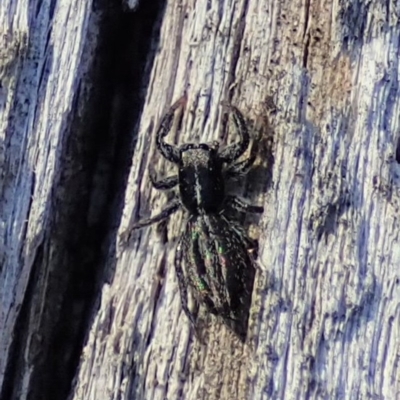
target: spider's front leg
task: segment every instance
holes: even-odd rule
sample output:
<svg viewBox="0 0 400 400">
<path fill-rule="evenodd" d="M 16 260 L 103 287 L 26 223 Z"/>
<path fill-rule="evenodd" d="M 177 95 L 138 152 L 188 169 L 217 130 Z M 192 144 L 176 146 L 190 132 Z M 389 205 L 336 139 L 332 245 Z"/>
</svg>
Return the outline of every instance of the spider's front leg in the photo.
<svg viewBox="0 0 400 400">
<path fill-rule="evenodd" d="M 240 111 L 235 107 L 225 102 L 221 104 L 232 112 L 234 124 L 238 132 L 240 137 L 240 141 L 231 145 L 220 151 L 219 155 L 222 160 L 223 161 L 229 164 L 233 163 L 237 159 L 246 151 L 249 145 L 250 141 L 250 137 L 244 117 Z"/>
<path fill-rule="evenodd" d="M 167 207 L 158 214 L 150 218 L 144 219 L 129 227 L 121 234 L 120 241 L 123 246 L 129 243 L 131 239 L 132 232 L 136 230 L 164 220 L 178 210 L 182 206 L 178 198 L 175 198 L 171 203 L 167 205 Z"/>
<path fill-rule="evenodd" d="M 171 129 L 174 119 L 175 111 L 180 107 L 185 105 L 187 99 L 185 93 L 179 100 L 174 103 L 168 111 L 163 117 L 161 121 L 157 132 L 156 139 L 156 144 L 158 149 L 163 156 L 168 160 L 176 164 L 177 164 L 181 161 L 180 151 L 178 147 L 169 144 L 164 141 L 164 139 Z"/>
<path fill-rule="evenodd" d="M 150 167 L 149 174 L 150 180 L 152 184 L 153 187 L 158 190 L 167 190 L 171 189 L 177 185 L 179 181 L 177 175 L 170 176 L 159 180 L 157 179 L 155 171 L 151 168 Z"/>
<path fill-rule="evenodd" d="M 253 165 L 257 157 L 259 148 L 260 136 L 262 135 L 258 135 L 253 141 L 250 152 L 249 157 L 239 162 L 229 165 L 225 173 L 226 177 L 230 178 L 234 178 L 243 176 L 247 174 Z"/>
<path fill-rule="evenodd" d="M 181 206 L 180 199 L 176 198 L 171 201 L 171 203 L 166 206 L 160 213 L 150 218 L 144 219 L 138 222 L 131 227 L 131 230 L 136 230 L 150 225 L 161 221 L 167 218 L 178 210 Z"/>
</svg>

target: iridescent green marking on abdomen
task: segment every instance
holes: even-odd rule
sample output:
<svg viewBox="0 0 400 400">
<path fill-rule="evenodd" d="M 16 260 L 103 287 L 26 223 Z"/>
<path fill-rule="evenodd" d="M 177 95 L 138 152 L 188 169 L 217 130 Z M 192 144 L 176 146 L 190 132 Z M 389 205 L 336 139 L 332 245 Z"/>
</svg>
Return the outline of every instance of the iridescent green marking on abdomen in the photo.
<svg viewBox="0 0 400 400">
<path fill-rule="evenodd" d="M 197 286 L 199 291 L 203 293 L 208 292 L 207 286 L 205 282 L 200 278 L 197 278 Z"/>
</svg>

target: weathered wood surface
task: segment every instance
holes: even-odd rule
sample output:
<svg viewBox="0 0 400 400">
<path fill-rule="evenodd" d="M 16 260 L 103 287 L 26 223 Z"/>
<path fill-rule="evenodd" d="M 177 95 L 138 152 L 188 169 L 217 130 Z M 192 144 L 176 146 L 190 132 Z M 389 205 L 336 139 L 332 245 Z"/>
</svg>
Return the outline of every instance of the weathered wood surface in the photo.
<svg viewBox="0 0 400 400">
<path fill-rule="evenodd" d="M 154 151 L 154 128 L 166 107 L 187 90 L 189 95 L 184 134 L 169 139 L 178 142 L 196 139 L 207 141 L 219 138 L 220 100 L 226 100 L 231 89 L 233 103 L 253 116 L 259 112 L 266 97 L 273 95 L 278 111 L 271 121 L 276 143 L 272 190 L 262 197 L 266 210 L 260 223 L 261 237 L 260 271 L 254 298 L 253 342 L 244 348 L 220 327 L 215 328 L 206 348 L 192 341 L 187 322 L 180 310 L 177 283 L 172 269 L 173 245 L 165 246 L 157 239 L 155 229 L 144 230 L 130 250 L 120 252 L 114 280 L 104 287 L 101 304 L 86 346 L 78 379 L 75 399 L 121 398 L 165 399 L 326 398 L 395 398 L 399 396 L 399 303 L 398 184 L 395 158 L 398 124 L 398 46 L 399 28 L 395 4 L 385 9 L 379 3 L 297 2 L 169 2 L 163 22 L 159 49 L 140 126 L 139 138 L 126 197 L 125 217 L 120 230 L 125 230 L 130 218 L 137 218 L 139 202 L 141 216 L 159 210 L 166 199 L 150 189 L 147 168 Z M 179 233 L 182 221 L 179 216 L 170 222 L 170 232 Z M 158 157 L 157 166 L 169 170 Z"/>
<path fill-rule="evenodd" d="M 168 137 L 172 142 L 224 140 L 220 102 L 228 99 L 250 118 L 265 121 L 266 99 L 273 97 L 277 112 L 267 116 L 274 141 L 273 186 L 267 187 L 267 176 L 256 185 L 265 188 L 252 195 L 253 202 L 264 203 L 265 211 L 260 222 L 260 255 L 248 345 L 242 346 L 223 326 L 212 324 L 207 347 L 195 341 L 180 307 L 178 287 L 173 269 L 174 239 L 179 234 L 184 215 L 172 217 L 168 227 L 169 244 L 163 245 L 155 228 L 144 229 L 128 249 L 117 248 L 116 259 L 107 260 L 116 269 L 112 280 L 103 286 L 101 298 L 82 357 L 71 399 L 371 399 L 400 399 L 400 306 L 400 278 L 399 215 L 400 174 L 395 152 L 399 136 L 399 64 L 400 10 L 397 2 L 281 1 L 227 1 L 168 2 L 163 16 L 159 43 L 138 132 L 138 142 L 133 159 L 120 233 L 137 217 L 156 213 L 166 201 L 166 197 L 150 189 L 147 164 L 154 161 L 162 174 L 172 170 L 154 151 L 154 130 L 165 109 L 187 90 L 188 100 L 182 134 Z M 56 42 L 57 77 L 38 101 L 39 76 L 35 87 L 26 89 L 31 102 L 19 101 L 27 110 L 10 128 L 9 100 L 16 91 L 11 79 L 1 117 L 3 177 L 2 204 L 3 250 L 1 276 L 1 312 L 0 377 L 36 250 L 40 242 L 54 178 L 51 160 L 55 163 L 64 132 L 60 113 L 68 108 L 76 87 L 73 83 L 82 44 L 73 40 L 84 35 L 90 5 L 79 2 L 82 14 L 69 13 Z M 14 17 L 24 25 L 12 35 L 14 42 L 8 48 L 23 51 L 25 21 Z M 46 51 L 34 55 L 44 64 Z M 63 7 L 56 7 L 56 16 L 61 19 Z M 40 117 L 35 111 L 36 103 L 42 106 Z M 62 43 L 78 46 L 73 52 Z M 37 42 L 44 46 L 46 35 Z M 33 193 L 32 170 L 36 177 Z M 11 128 L 16 136 L 5 135 Z M 7 20 L 3 11 L 0 21 Z"/>
<path fill-rule="evenodd" d="M 16 0 L 5 1 L 0 3 L 0 77 L 2 95 L 0 101 L 0 144 L 1 162 L 0 239 L 0 395 L 2 399 L 25 398 L 33 385 L 37 384 L 36 368 L 43 352 L 49 347 L 48 338 L 49 326 L 59 322 L 59 306 L 65 290 L 65 280 L 60 278 L 60 273 L 67 277 L 65 264 L 59 259 L 65 256 L 67 244 L 58 240 L 67 233 L 58 231 L 57 220 L 61 221 L 65 211 L 54 206 L 61 203 L 68 204 L 68 194 L 56 191 L 63 174 L 61 156 L 66 154 L 66 146 L 74 117 L 70 113 L 82 76 L 86 73 L 91 54 L 83 55 L 85 47 L 94 38 L 87 32 L 91 13 L 90 1 L 54 3 L 45 1 L 36 3 Z M 15 371 L 18 381 L 12 382 Z M 65 201 L 57 202 L 63 197 Z"/>
</svg>

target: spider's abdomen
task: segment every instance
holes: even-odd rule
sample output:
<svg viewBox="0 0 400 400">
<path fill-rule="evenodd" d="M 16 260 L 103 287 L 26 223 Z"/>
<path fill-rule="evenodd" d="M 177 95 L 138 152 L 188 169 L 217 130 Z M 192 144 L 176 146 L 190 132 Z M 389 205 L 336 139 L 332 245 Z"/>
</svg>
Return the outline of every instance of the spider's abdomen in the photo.
<svg viewBox="0 0 400 400">
<path fill-rule="evenodd" d="M 185 152 L 182 158 L 182 165 L 179 170 L 179 186 L 182 202 L 186 209 L 193 215 L 215 213 L 221 210 L 225 195 L 221 164 L 218 159 L 214 157 L 212 152 L 200 149 L 196 149 Z"/>
<path fill-rule="evenodd" d="M 256 249 L 256 245 L 247 235 L 238 224 L 227 219 L 222 215 L 203 215 L 190 218 L 187 223 L 182 243 L 185 262 L 185 273 L 189 284 L 192 288 L 197 301 L 205 305 L 210 312 L 223 318 L 226 324 L 244 341 L 246 337 L 248 320 L 255 275 L 255 269 L 252 254 Z"/>
</svg>

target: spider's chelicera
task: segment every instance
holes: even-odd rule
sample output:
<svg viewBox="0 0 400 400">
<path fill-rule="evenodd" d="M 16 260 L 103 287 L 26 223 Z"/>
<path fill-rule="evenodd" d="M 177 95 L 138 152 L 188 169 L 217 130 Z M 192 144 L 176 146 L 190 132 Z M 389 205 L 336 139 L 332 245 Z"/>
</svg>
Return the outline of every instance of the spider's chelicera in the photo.
<svg viewBox="0 0 400 400">
<path fill-rule="evenodd" d="M 162 221 L 181 208 L 185 209 L 189 215 L 185 227 L 178 244 L 175 259 L 175 267 L 180 289 L 182 308 L 194 326 L 196 326 L 196 318 L 189 308 L 188 303 L 187 288 L 190 287 L 196 300 L 205 306 L 210 312 L 223 318 L 224 322 L 244 340 L 246 336 L 248 317 L 255 271 L 253 263 L 252 250 L 256 249 L 256 242 L 248 237 L 247 233 L 233 216 L 233 212 L 261 213 L 264 208 L 252 205 L 238 197 L 226 194 L 225 183 L 228 179 L 234 179 L 246 174 L 256 159 L 256 145 L 253 146 L 248 157 L 238 162 L 250 145 L 250 136 L 243 115 L 235 106 L 225 105 L 230 111 L 240 138 L 238 142 L 221 149 L 218 142 L 194 144 L 190 143 L 177 147 L 166 143 L 164 139 L 171 128 L 176 110 L 185 104 L 186 96 L 174 103 L 162 119 L 156 138 L 157 149 L 166 159 L 178 166 L 178 174 L 160 180 L 156 179 L 154 172 L 150 170 L 150 179 L 154 187 L 159 190 L 168 190 L 178 186 L 179 191 L 170 203 L 158 214 L 150 218 L 139 221 L 128 230 L 132 231 Z"/>
</svg>

